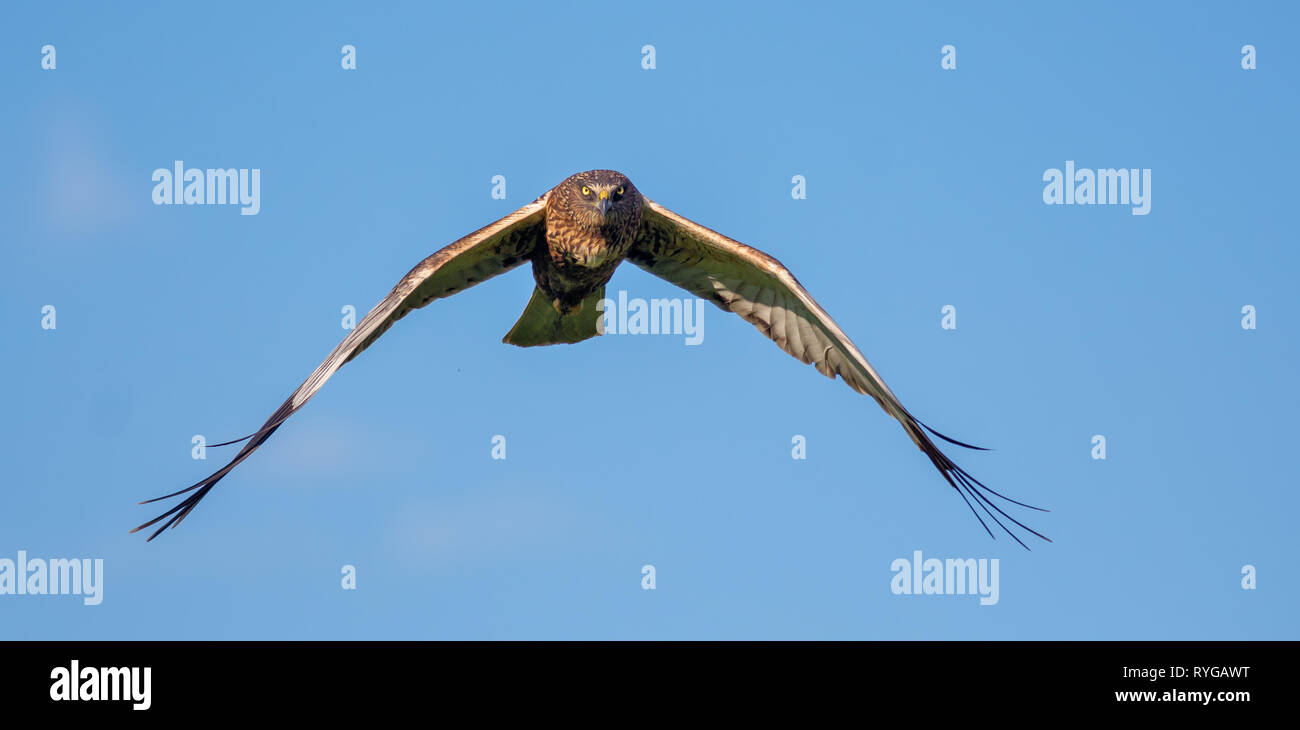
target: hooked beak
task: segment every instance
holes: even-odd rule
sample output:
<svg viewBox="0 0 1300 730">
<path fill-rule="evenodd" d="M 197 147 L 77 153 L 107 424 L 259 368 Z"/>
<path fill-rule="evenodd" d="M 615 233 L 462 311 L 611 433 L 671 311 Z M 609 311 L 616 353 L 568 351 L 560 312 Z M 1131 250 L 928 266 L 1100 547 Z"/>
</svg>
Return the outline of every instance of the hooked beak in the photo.
<svg viewBox="0 0 1300 730">
<path fill-rule="evenodd" d="M 606 215 L 608 210 L 612 207 L 613 201 L 608 190 L 602 190 L 599 194 L 599 199 L 596 206 L 602 217 Z"/>
</svg>

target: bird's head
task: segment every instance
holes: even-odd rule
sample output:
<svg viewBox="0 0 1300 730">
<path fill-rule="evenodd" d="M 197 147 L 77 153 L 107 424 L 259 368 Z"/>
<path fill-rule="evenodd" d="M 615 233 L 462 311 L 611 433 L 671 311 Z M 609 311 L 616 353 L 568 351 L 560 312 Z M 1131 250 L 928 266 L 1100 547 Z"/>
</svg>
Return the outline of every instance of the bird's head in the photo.
<svg viewBox="0 0 1300 730">
<path fill-rule="evenodd" d="M 634 217 L 639 212 L 642 201 L 639 193 L 626 176 L 618 172 L 609 170 L 594 170 L 576 174 L 565 180 L 557 189 L 565 208 L 575 220 L 593 227 L 603 227 L 616 226 L 626 219 Z"/>
</svg>

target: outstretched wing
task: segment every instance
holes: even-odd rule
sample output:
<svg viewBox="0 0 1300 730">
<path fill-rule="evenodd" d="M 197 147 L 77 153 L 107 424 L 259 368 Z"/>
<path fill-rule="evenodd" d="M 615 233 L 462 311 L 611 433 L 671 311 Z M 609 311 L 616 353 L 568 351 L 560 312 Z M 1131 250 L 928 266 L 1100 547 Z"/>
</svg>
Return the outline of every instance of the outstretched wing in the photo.
<svg viewBox="0 0 1300 730">
<path fill-rule="evenodd" d="M 314 371 L 270 417 L 258 431 L 246 437 L 214 446 L 248 441 L 229 463 L 200 482 L 173 493 L 143 502 L 150 503 L 195 491 L 191 495 L 154 519 L 135 528 L 135 532 L 165 520 L 150 536 L 150 541 L 166 528 L 175 526 L 188 515 L 213 486 L 269 438 L 280 425 L 307 402 L 337 370 L 368 347 L 394 323 L 412 310 L 475 285 L 528 261 L 533 250 L 545 238 L 545 211 L 547 195 L 434 253 L 414 267 L 379 304 L 375 306 Z"/>
<path fill-rule="evenodd" d="M 993 533 L 975 508 L 976 504 L 1020 545 L 1028 547 L 998 518 L 997 514 L 1044 540 L 1050 540 L 1004 512 L 990 497 L 995 497 L 1024 507 L 1045 511 L 1005 497 L 987 487 L 952 462 L 931 440 L 926 432 L 959 446 L 978 449 L 938 433 L 911 415 L 849 338 L 779 260 L 689 220 L 647 199 L 639 232 L 628 259 L 649 272 L 744 318 L 788 353 L 833 379 L 837 376 L 857 392 L 872 396 L 885 411 L 898 420 L 911 438 L 964 500 L 992 537 Z"/>
</svg>

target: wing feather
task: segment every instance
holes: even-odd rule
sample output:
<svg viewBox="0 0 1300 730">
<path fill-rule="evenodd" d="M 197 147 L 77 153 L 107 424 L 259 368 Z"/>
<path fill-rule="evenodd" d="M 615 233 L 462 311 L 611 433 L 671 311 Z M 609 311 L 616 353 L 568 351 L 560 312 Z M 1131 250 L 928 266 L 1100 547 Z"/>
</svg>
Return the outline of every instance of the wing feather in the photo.
<svg viewBox="0 0 1300 730">
<path fill-rule="evenodd" d="M 990 489 L 953 463 L 931 440 L 927 432 L 956 445 L 979 449 L 945 437 L 911 415 L 852 341 L 779 260 L 685 218 L 647 199 L 637 240 L 627 258 L 645 270 L 744 318 L 788 353 L 833 379 L 838 377 L 857 392 L 871 396 L 883 410 L 901 423 L 907 434 L 969 506 L 989 534 L 994 535 L 976 509 L 976 505 L 1023 547 L 1024 543 L 997 515 L 1044 540 L 1051 540 L 1007 514 L 990 497 L 1032 509 L 1045 511 L 1006 497 Z"/>
<path fill-rule="evenodd" d="M 424 259 L 402 278 L 387 296 L 374 307 L 255 433 L 217 446 L 247 441 L 230 462 L 208 477 L 184 489 L 142 503 L 150 503 L 191 492 L 195 492 L 159 516 L 135 528 L 135 532 L 164 521 L 147 539 L 152 540 L 165 529 L 178 525 L 220 480 L 268 439 L 280 425 L 312 398 L 335 372 L 367 348 L 396 322 L 414 309 L 425 306 L 433 300 L 449 296 L 518 266 L 528 260 L 535 246 L 544 239 L 547 194 L 497 221 L 454 242 Z"/>
</svg>

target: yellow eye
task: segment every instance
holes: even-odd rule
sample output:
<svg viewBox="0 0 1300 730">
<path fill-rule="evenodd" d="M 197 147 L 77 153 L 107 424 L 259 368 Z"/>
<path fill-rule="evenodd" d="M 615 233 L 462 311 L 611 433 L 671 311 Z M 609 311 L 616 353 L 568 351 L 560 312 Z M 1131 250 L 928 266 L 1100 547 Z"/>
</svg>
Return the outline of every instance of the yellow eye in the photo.
<svg viewBox="0 0 1300 730">
<path fill-rule="evenodd" d="M 621 196 L 623 195 L 625 191 L 623 186 L 621 186 L 616 190 L 617 195 Z"/>
<path fill-rule="evenodd" d="M 590 188 L 584 185 L 581 189 L 581 193 L 585 196 L 590 196 L 591 192 Z"/>
</svg>

